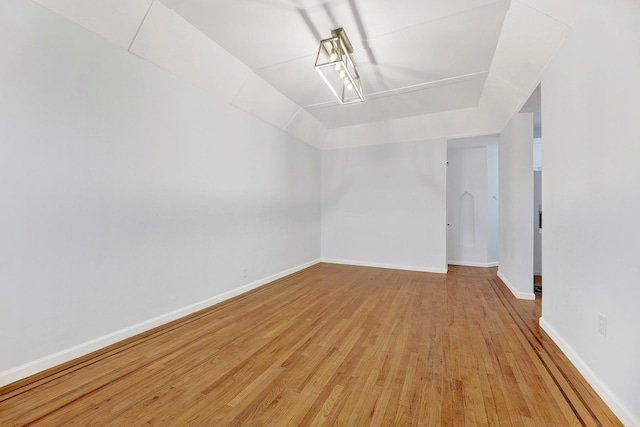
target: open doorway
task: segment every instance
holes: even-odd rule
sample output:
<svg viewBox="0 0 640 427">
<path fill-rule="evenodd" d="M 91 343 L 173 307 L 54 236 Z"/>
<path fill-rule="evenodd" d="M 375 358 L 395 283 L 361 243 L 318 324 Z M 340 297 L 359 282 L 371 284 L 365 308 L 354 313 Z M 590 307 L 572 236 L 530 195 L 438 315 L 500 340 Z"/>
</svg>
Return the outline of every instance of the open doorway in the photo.
<svg viewBox="0 0 640 427">
<path fill-rule="evenodd" d="M 542 293 L 542 203 L 542 167 L 541 158 L 542 142 L 540 137 L 536 137 L 533 144 L 534 156 L 534 163 L 533 167 L 534 179 L 534 210 L 533 214 L 534 218 L 534 225 L 533 227 L 534 239 L 534 293 Z"/>
<path fill-rule="evenodd" d="M 481 267 L 497 267 L 498 252 L 498 134 L 449 140 L 447 148 L 447 260 L 450 265 Z"/>
<path fill-rule="evenodd" d="M 533 276 L 534 293 L 541 295 L 543 287 L 542 284 L 542 192 L 542 135 L 541 131 L 542 127 L 541 118 L 541 87 L 539 84 L 527 102 L 523 107 L 521 112 L 529 112 L 533 113 L 533 161 L 532 170 L 534 175 L 533 184 L 534 182 L 532 222 L 532 226 L 534 251 L 533 266 L 534 278 Z"/>
</svg>

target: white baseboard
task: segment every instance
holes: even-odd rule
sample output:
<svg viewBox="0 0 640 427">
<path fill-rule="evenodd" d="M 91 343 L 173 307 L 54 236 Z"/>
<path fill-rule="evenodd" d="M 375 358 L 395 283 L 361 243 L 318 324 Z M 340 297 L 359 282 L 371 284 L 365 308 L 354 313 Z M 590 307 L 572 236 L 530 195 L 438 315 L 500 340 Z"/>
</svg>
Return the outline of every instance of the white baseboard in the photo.
<svg viewBox="0 0 640 427">
<path fill-rule="evenodd" d="M 0 372 L 0 387 L 4 386 L 43 371 L 86 355 L 90 353 L 152 329 L 183 317 L 254 289 L 319 263 L 319 258 L 258 280 L 204 300 L 119 330 L 75 346 L 5 371 Z"/>
<path fill-rule="evenodd" d="M 531 300 L 535 300 L 535 295 L 533 292 L 529 293 L 517 291 L 517 290 L 509 280 L 498 270 L 497 275 L 505 284 L 516 298 L 520 299 Z M 533 283 L 532 286 L 533 289 Z"/>
<path fill-rule="evenodd" d="M 544 318 L 540 318 L 539 321 L 540 326 L 558 346 L 596 392 L 616 415 L 625 426 L 640 426 L 640 418 L 636 415 L 618 399 L 596 374 L 595 374 L 577 353 Z"/>
<path fill-rule="evenodd" d="M 423 267 L 400 265 L 386 264 L 367 262 L 322 258 L 320 261 L 324 263 L 337 264 L 359 266 L 392 269 L 412 271 L 446 274 L 448 269 L 444 268 L 439 268 Z"/>
<path fill-rule="evenodd" d="M 478 267 L 486 268 L 490 267 L 494 267 L 498 266 L 498 262 L 484 263 L 475 262 L 459 261 L 448 261 L 448 264 L 453 265 L 461 266 Z"/>
</svg>

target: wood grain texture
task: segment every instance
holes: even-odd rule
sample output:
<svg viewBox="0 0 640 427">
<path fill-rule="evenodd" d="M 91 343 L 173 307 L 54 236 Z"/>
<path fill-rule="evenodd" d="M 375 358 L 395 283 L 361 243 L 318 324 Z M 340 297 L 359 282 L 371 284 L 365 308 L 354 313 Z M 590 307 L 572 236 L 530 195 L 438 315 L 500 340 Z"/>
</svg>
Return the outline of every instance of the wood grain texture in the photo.
<svg viewBox="0 0 640 427">
<path fill-rule="evenodd" d="M 115 426 L 152 425 L 279 426 L 292 425 L 315 426 L 614 426 L 621 424 L 538 325 L 540 301 L 515 300 L 496 276 L 496 269 L 452 266 L 448 275 L 337 265 L 319 264 L 270 284 L 51 371 L 0 389 L 0 426 L 110 425 Z"/>
</svg>

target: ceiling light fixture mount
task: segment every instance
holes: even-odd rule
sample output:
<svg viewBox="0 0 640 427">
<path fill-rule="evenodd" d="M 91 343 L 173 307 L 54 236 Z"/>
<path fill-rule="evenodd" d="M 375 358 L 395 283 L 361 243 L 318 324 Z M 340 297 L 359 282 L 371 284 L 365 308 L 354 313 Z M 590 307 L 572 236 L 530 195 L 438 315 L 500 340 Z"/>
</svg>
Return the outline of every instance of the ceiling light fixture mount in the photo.
<svg viewBox="0 0 640 427">
<path fill-rule="evenodd" d="M 348 104 L 364 101 L 359 74 L 351 58 L 351 53 L 353 53 L 353 48 L 346 34 L 342 28 L 332 29 L 332 37 L 321 40 L 315 63 L 315 68 L 334 94 L 341 104 Z"/>
</svg>

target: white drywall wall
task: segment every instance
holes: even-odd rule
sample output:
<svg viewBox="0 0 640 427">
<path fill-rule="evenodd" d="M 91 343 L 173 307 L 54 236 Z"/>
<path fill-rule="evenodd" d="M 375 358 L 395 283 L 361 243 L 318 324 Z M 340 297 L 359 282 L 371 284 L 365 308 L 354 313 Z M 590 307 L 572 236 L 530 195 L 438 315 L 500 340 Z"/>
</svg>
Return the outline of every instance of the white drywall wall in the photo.
<svg viewBox="0 0 640 427">
<path fill-rule="evenodd" d="M 0 39 L 3 43 L 0 65 L 0 276 L 2 295 L 0 299 L 0 373 L 98 338 L 320 258 L 320 151 L 191 85 L 33 3 L 13 0 L 0 3 Z"/>
<path fill-rule="evenodd" d="M 533 236 L 532 232 L 533 188 L 533 152 L 532 148 L 533 134 L 533 113 L 521 113 L 515 115 L 500 136 L 499 153 L 499 276 L 507 285 L 517 298 L 534 299 L 533 286 Z"/>
<path fill-rule="evenodd" d="M 429 271 L 446 272 L 446 140 L 434 141 L 412 142 L 324 151 L 322 155 L 322 256 L 323 260 L 415 269 Z"/>
<path fill-rule="evenodd" d="M 488 209 L 488 261 L 492 264 L 497 264 L 499 257 L 499 167 L 499 149 L 498 138 L 494 137 L 496 142 L 487 145 L 488 177 L 489 198 Z"/>
<path fill-rule="evenodd" d="M 542 196 L 544 214 L 542 248 L 544 282 L 542 326 L 562 345 L 563 349 L 627 426 L 640 426 L 640 311 L 638 307 L 640 300 L 640 149 L 638 120 L 640 111 L 640 1 L 622 0 L 614 2 L 589 1 L 586 11 L 542 77 L 542 137 L 544 141 Z M 598 313 L 607 315 L 607 336 L 598 333 Z"/>
</svg>

